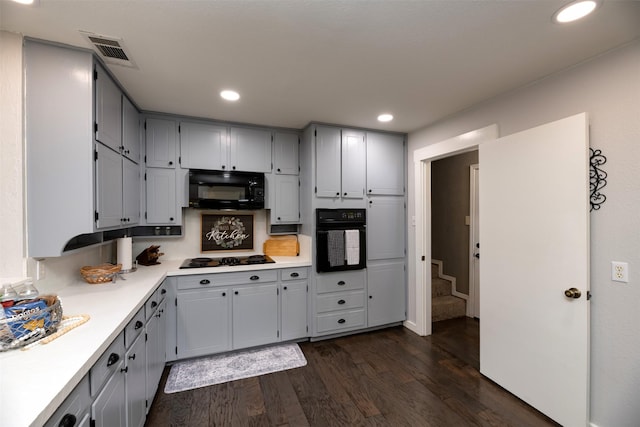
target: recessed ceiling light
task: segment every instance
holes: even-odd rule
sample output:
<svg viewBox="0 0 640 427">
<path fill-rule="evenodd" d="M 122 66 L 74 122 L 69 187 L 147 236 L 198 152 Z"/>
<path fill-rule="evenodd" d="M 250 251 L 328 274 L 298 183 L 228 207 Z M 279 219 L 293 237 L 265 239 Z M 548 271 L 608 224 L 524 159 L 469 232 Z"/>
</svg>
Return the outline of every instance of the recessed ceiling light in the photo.
<svg viewBox="0 0 640 427">
<path fill-rule="evenodd" d="M 224 90 L 220 92 L 220 96 L 224 99 L 230 101 L 237 101 L 240 97 L 239 93 L 235 91 L 231 90 Z"/>
<path fill-rule="evenodd" d="M 34 3 L 34 0 L 13 0 L 14 2 L 22 4 L 29 5 Z"/>
<path fill-rule="evenodd" d="M 574 1 L 564 6 L 553 15 L 553 21 L 559 23 L 567 23 L 575 21 L 584 17 L 590 14 L 598 7 L 601 0 L 577 0 L 579 1 Z"/>
<path fill-rule="evenodd" d="M 380 114 L 377 118 L 378 121 L 383 122 L 388 122 L 394 119 L 392 114 L 384 113 L 385 114 Z"/>
</svg>

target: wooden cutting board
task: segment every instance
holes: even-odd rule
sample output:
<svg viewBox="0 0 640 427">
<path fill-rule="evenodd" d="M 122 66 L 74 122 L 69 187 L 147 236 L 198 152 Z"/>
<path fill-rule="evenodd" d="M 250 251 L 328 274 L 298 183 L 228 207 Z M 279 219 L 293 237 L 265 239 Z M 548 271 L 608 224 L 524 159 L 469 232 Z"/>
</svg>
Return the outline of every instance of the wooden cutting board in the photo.
<svg viewBox="0 0 640 427">
<path fill-rule="evenodd" d="M 274 256 L 295 256 L 299 255 L 299 243 L 296 235 L 287 235 L 285 236 L 274 236 L 264 242 L 263 247 L 263 251 L 265 255 Z"/>
</svg>

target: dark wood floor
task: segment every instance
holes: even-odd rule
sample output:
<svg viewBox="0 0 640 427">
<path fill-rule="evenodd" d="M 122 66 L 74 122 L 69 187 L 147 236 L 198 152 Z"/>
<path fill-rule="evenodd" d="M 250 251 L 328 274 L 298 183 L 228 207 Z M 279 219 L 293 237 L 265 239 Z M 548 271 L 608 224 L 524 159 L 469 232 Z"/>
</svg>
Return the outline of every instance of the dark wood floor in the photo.
<svg viewBox="0 0 640 427">
<path fill-rule="evenodd" d="M 147 420 L 146 426 L 424 426 L 554 426 L 552 421 L 479 374 L 478 321 L 466 318 L 435 323 L 432 337 L 420 337 L 401 327 L 313 343 L 307 342 L 299 344 L 308 362 L 306 367 L 168 395 L 162 392 L 170 368 L 166 369 Z"/>
</svg>

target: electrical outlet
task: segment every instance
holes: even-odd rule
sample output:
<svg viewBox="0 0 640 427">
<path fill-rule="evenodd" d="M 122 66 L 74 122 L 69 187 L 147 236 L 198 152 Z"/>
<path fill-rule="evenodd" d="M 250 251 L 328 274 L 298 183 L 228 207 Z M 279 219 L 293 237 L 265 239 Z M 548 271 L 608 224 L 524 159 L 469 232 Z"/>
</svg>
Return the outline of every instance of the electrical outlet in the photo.
<svg viewBox="0 0 640 427">
<path fill-rule="evenodd" d="M 614 281 L 628 283 L 628 263 L 624 262 L 618 262 L 612 261 L 611 265 L 612 267 L 611 273 L 612 275 L 612 280 Z"/>
</svg>

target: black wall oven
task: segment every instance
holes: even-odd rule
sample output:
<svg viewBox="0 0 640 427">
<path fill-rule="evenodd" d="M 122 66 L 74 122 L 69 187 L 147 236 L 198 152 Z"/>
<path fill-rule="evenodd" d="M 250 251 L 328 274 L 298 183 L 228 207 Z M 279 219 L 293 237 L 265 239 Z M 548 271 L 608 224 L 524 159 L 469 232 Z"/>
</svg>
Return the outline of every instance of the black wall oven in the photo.
<svg viewBox="0 0 640 427">
<path fill-rule="evenodd" d="M 316 209 L 316 272 L 325 272 L 362 269 L 366 268 L 366 209 Z"/>
</svg>

